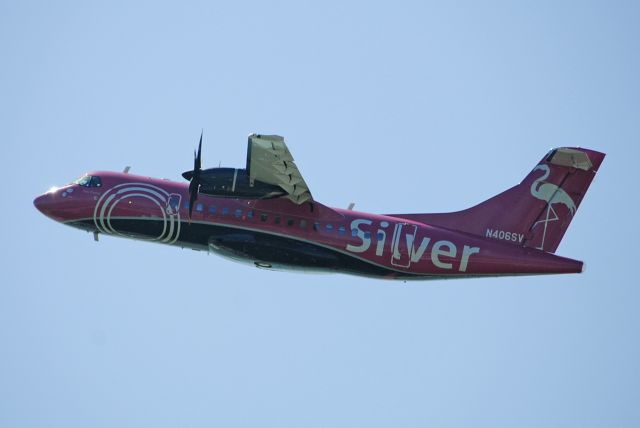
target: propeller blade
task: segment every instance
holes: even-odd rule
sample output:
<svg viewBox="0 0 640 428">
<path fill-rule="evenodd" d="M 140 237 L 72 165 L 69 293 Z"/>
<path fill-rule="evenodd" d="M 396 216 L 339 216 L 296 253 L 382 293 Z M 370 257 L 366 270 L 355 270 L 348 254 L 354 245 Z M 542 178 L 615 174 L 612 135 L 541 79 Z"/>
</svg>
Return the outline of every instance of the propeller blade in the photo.
<svg viewBox="0 0 640 428">
<path fill-rule="evenodd" d="M 190 196 L 189 211 L 189 221 L 191 220 L 192 216 L 193 207 L 198 195 L 198 190 L 199 184 L 192 180 L 189 187 Z"/>
<path fill-rule="evenodd" d="M 194 167 L 194 171 L 197 170 L 199 171 L 201 168 L 201 150 L 203 134 L 202 130 L 197 153 L 195 157 Z"/>
<path fill-rule="evenodd" d="M 190 197 L 189 210 L 189 222 L 191 221 L 193 208 L 194 204 L 197 199 L 200 185 L 201 159 L 201 150 L 203 135 L 203 130 L 200 137 L 197 153 L 195 150 L 194 153 L 194 168 L 189 177 L 190 181 L 189 190 Z M 182 175 L 187 179 L 188 172 Z"/>
</svg>

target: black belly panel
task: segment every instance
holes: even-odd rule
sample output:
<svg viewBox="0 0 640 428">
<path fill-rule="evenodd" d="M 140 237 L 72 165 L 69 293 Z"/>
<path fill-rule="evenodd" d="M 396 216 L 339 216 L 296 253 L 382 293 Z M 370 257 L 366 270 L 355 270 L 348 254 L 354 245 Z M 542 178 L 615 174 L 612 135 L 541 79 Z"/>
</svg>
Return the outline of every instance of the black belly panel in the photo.
<svg viewBox="0 0 640 428">
<path fill-rule="evenodd" d="M 173 245 L 214 252 L 226 257 L 254 263 L 259 267 L 268 268 L 298 269 L 318 271 L 335 271 L 375 277 L 400 278 L 414 278 L 418 276 L 395 271 L 374 265 L 335 250 L 311 243 L 276 235 L 260 232 L 204 223 L 190 223 L 182 221 L 179 238 Z M 158 236 L 158 232 L 161 228 L 163 222 L 151 219 L 138 220 L 134 219 L 111 219 L 110 225 L 121 234 L 136 239 Z M 95 230 L 94 220 L 84 220 L 70 225 L 86 230 Z"/>
</svg>

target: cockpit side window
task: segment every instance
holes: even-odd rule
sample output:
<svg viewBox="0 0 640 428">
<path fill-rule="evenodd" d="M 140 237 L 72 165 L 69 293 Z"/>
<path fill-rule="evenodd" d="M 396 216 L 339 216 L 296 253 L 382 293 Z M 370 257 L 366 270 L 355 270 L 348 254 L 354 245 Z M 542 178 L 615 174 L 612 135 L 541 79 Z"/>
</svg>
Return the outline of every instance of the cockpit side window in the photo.
<svg viewBox="0 0 640 428">
<path fill-rule="evenodd" d="M 101 178 L 97 176 L 83 175 L 83 176 L 74 181 L 73 183 L 77 184 L 84 187 L 101 187 L 102 185 Z"/>
<path fill-rule="evenodd" d="M 89 187 L 101 187 L 102 184 L 101 179 L 100 177 L 96 176 L 92 176 L 90 180 Z"/>
<path fill-rule="evenodd" d="M 88 187 L 91 177 L 88 175 L 84 175 L 73 182 L 81 186 Z"/>
</svg>

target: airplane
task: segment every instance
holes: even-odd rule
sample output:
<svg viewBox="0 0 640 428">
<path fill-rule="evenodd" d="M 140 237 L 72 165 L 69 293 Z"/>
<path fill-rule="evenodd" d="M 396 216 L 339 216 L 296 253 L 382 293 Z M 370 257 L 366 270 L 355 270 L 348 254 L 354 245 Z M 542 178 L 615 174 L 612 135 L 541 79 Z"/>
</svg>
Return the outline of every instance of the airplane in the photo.
<svg viewBox="0 0 640 428">
<path fill-rule="evenodd" d="M 385 279 L 413 280 L 548 274 L 582 273 L 583 262 L 554 254 L 605 156 L 597 151 L 575 147 L 561 147 L 550 150 L 520 183 L 475 206 L 461 211 L 446 213 L 374 214 L 326 206 L 314 199 L 282 137 L 277 135 L 251 134 L 248 138 L 247 160 L 245 169 L 220 167 L 207 169 L 201 168 L 202 133 L 192 169 L 182 174 L 189 184 L 131 174 L 128 167 L 122 172 L 90 171 L 68 185 L 52 189 L 34 199 L 34 206 L 52 220 L 93 233 L 96 242 L 100 234 L 130 238 L 214 253 L 264 269 L 336 272 Z"/>
</svg>

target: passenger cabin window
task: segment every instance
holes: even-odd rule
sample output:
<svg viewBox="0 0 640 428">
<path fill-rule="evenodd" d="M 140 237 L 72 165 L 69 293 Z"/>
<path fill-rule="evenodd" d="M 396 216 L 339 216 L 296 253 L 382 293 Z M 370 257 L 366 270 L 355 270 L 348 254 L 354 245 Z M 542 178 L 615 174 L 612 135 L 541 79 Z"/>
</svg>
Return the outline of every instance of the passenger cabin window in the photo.
<svg viewBox="0 0 640 428">
<path fill-rule="evenodd" d="M 253 210 L 249 210 L 247 213 L 247 218 L 250 220 L 252 220 L 254 216 L 254 212 Z"/>
<path fill-rule="evenodd" d="M 305 219 L 301 219 L 300 222 L 300 228 L 305 229 L 307 225 L 307 221 Z"/>
<path fill-rule="evenodd" d="M 235 217 L 237 218 L 241 218 L 242 214 L 242 210 L 240 209 L 236 209 L 235 212 Z"/>
<path fill-rule="evenodd" d="M 211 205 L 210 207 L 209 205 L 209 213 L 215 215 L 217 211 L 217 209 L 215 205 Z"/>
<path fill-rule="evenodd" d="M 225 216 L 229 214 L 229 208 L 227 207 L 223 207 L 222 210 L 222 215 Z"/>
<path fill-rule="evenodd" d="M 275 216 L 274 219 L 274 223 L 276 224 L 280 224 L 281 221 L 281 217 L 279 216 Z"/>
<path fill-rule="evenodd" d="M 288 219 L 287 222 L 287 226 L 293 226 L 294 224 L 294 219 Z"/>
<path fill-rule="evenodd" d="M 268 219 L 268 215 L 266 213 L 262 213 L 260 216 L 260 220 L 263 222 L 266 222 Z"/>
<path fill-rule="evenodd" d="M 326 227 L 327 232 L 332 232 L 333 230 L 333 225 L 331 224 L 326 224 L 325 229 Z"/>
<path fill-rule="evenodd" d="M 338 229 L 339 236 L 340 235 L 345 235 L 346 231 L 346 230 L 344 226 L 340 226 Z"/>
<path fill-rule="evenodd" d="M 197 203 L 195 207 L 195 210 L 198 212 L 203 212 L 204 210 L 204 205 L 201 203 Z"/>
<path fill-rule="evenodd" d="M 169 209 L 168 210 L 168 214 L 177 213 L 179 209 L 180 198 L 180 194 L 171 194 L 169 198 L 168 205 Z"/>
</svg>

